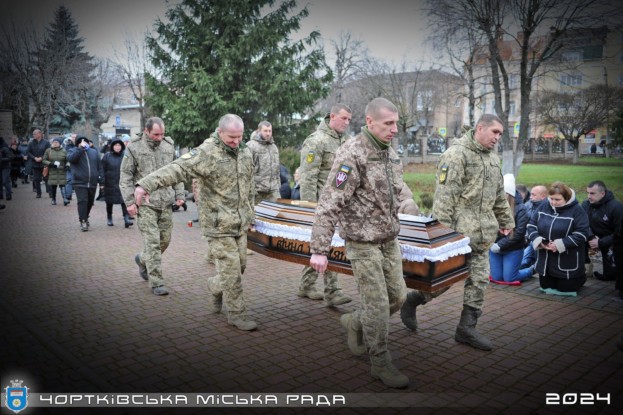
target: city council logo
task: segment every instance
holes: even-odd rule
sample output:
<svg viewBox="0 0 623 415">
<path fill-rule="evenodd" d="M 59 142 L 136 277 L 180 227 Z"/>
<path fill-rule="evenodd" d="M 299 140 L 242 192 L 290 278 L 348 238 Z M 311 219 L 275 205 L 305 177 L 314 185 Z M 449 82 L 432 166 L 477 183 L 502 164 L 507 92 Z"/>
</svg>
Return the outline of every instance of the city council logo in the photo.
<svg viewBox="0 0 623 415">
<path fill-rule="evenodd" d="M 28 405 L 28 387 L 22 386 L 23 380 L 11 380 L 12 387 L 5 387 L 5 405 L 7 408 L 15 413 L 17 413 L 25 409 Z"/>
</svg>

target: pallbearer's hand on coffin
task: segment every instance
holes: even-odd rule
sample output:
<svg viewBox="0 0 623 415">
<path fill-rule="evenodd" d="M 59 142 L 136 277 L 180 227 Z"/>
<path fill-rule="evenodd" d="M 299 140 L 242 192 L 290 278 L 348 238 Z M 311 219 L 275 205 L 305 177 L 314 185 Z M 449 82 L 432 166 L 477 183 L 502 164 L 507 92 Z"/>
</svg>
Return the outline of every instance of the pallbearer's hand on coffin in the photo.
<svg viewBox="0 0 623 415">
<path fill-rule="evenodd" d="M 318 254 L 312 254 L 310 261 L 310 265 L 313 269 L 319 273 L 321 273 L 325 272 L 327 268 L 328 262 L 327 256 Z"/>
</svg>

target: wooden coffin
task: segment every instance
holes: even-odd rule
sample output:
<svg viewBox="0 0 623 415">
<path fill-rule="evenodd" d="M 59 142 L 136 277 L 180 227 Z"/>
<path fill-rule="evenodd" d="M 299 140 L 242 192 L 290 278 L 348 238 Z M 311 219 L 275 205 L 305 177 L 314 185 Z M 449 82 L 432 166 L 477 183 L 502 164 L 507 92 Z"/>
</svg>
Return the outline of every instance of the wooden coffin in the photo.
<svg viewBox="0 0 623 415">
<path fill-rule="evenodd" d="M 434 292 L 465 279 L 468 275 L 469 239 L 433 219 L 419 216 L 400 215 L 401 229 L 398 237 L 403 255 L 403 273 L 408 287 L 428 292 Z M 256 223 L 253 230 L 248 233 L 248 248 L 263 255 L 308 266 L 311 255 L 309 242 L 316 203 L 281 199 L 276 202 L 263 201 L 255 207 Z M 352 275 L 352 270 L 341 239 L 335 231 L 334 244 L 329 255 L 329 269 L 340 273 Z"/>
</svg>

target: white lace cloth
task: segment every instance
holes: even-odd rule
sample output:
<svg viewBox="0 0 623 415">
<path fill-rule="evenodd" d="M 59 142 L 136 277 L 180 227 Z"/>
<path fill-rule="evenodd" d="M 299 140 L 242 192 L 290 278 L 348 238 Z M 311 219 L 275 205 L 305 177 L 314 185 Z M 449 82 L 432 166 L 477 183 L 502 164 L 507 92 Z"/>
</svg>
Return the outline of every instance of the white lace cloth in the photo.
<svg viewBox="0 0 623 415">
<path fill-rule="evenodd" d="M 466 254 L 471 252 L 469 245 L 470 241 L 468 237 L 464 237 L 458 241 L 450 242 L 435 248 L 424 248 L 407 244 L 400 243 L 402 255 L 403 259 L 413 262 L 423 262 L 427 260 L 433 262 L 440 261 L 442 262 L 452 257 Z M 257 232 L 273 237 L 279 237 L 306 242 L 310 242 L 311 238 L 311 229 L 272 223 L 256 219 L 255 224 L 255 228 Z M 336 232 L 332 239 L 331 247 L 344 247 L 344 241 Z"/>
</svg>

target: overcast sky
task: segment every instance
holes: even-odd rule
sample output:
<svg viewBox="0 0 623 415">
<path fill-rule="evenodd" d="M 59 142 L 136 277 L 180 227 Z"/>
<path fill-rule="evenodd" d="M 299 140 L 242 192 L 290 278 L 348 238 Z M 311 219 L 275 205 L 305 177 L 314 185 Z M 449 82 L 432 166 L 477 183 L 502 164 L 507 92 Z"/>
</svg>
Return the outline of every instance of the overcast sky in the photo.
<svg viewBox="0 0 623 415">
<path fill-rule="evenodd" d="M 405 58 L 411 61 L 418 60 L 431 61 L 423 43 L 428 29 L 422 8 L 425 0 L 310 0 L 309 2 L 299 1 L 299 5 L 308 4 L 310 15 L 302 21 L 301 33 L 306 35 L 315 30 L 319 30 L 325 39 L 337 39 L 341 31 L 350 31 L 354 39 L 364 40 L 373 56 L 398 64 Z M 4 25 L 8 19 L 23 24 L 31 21 L 43 28 L 52 21 L 54 12 L 59 5 L 64 4 L 70 11 L 79 28 L 80 35 L 84 38 L 87 51 L 96 56 L 112 57 L 114 47 L 123 49 L 122 43 L 124 35 L 128 31 L 138 33 L 153 27 L 153 23 L 157 16 L 163 19 L 167 4 L 164 0 L 10 0 L 9 4 L 3 5 L 0 19 Z"/>
</svg>

